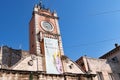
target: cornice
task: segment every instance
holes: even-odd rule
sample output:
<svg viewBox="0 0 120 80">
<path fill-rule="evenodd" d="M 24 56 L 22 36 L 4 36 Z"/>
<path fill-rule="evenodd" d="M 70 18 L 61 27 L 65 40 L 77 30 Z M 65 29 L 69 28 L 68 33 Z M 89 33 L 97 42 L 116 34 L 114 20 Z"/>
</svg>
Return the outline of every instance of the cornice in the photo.
<svg viewBox="0 0 120 80">
<path fill-rule="evenodd" d="M 55 19 L 59 19 L 59 17 L 52 16 L 42 13 L 37 12 L 39 11 L 33 11 L 33 14 L 37 14 L 41 16 L 43 16 L 49 18 Z"/>
</svg>

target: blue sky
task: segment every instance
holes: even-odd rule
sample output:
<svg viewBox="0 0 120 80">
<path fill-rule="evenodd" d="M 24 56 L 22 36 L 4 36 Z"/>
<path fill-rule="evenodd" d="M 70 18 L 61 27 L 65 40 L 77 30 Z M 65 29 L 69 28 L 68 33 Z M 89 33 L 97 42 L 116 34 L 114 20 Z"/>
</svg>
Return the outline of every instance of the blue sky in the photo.
<svg viewBox="0 0 120 80">
<path fill-rule="evenodd" d="M 114 48 L 114 44 L 116 43 L 120 44 L 120 0 L 43 0 L 43 3 L 46 7 L 51 9 L 51 11 L 56 10 L 56 13 L 57 11 L 59 18 L 60 16 L 59 23 L 63 42 L 64 50 L 65 55 L 74 60 L 78 59 L 81 56 L 87 55 L 87 56 L 96 58 L 104 54 Z M 20 46 L 25 50 L 29 50 L 29 30 L 28 32 L 29 26 L 29 20 L 31 19 L 33 7 L 34 5 L 35 4 L 39 2 L 39 0 L 1 0 L 0 3 L 0 45 L 7 45 L 18 50 Z"/>
</svg>

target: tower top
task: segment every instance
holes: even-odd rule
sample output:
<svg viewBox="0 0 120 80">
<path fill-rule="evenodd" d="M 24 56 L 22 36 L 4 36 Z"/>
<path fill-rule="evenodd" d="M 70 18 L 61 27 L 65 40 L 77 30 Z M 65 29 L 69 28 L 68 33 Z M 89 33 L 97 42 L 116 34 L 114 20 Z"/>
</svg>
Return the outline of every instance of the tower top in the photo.
<svg viewBox="0 0 120 80">
<path fill-rule="evenodd" d="M 60 19 L 59 18 L 55 10 L 50 10 L 50 9 L 45 7 L 42 1 L 43 0 L 38 0 L 40 1 L 36 4 L 35 5 L 33 9 L 33 11 L 32 15 L 35 14 L 36 14 L 50 18 L 56 19 Z"/>
<path fill-rule="evenodd" d="M 45 7 L 42 1 L 43 0 L 39 0 L 39 3 L 36 5 L 41 6 L 39 7 L 45 9 Z"/>
<path fill-rule="evenodd" d="M 39 6 L 42 6 L 42 0 L 39 0 Z"/>
</svg>

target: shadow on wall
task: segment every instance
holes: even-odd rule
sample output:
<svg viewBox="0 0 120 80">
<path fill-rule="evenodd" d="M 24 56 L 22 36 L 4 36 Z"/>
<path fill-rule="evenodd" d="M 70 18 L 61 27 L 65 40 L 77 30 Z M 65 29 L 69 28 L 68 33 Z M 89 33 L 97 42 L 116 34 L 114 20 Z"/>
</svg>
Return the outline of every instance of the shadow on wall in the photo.
<svg viewBox="0 0 120 80">
<path fill-rule="evenodd" d="M 2 68 L 4 69 L 8 68 L 14 65 L 20 60 L 21 60 L 22 54 L 22 50 L 13 49 L 7 46 L 3 46 L 2 49 L 1 53 L 2 51 L 2 60 L 1 58 L 2 62 L 1 60 Z"/>
</svg>

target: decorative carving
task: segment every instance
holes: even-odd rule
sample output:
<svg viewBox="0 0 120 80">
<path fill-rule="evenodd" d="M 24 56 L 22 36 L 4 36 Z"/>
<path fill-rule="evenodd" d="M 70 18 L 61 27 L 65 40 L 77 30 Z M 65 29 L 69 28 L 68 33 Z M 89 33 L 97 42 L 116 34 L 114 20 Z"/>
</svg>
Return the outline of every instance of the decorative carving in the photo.
<svg viewBox="0 0 120 80">
<path fill-rule="evenodd" d="M 31 61 L 28 61 L 28 65 L 33 66 L 33 60 L 29 60 Z"/>
</svg>

